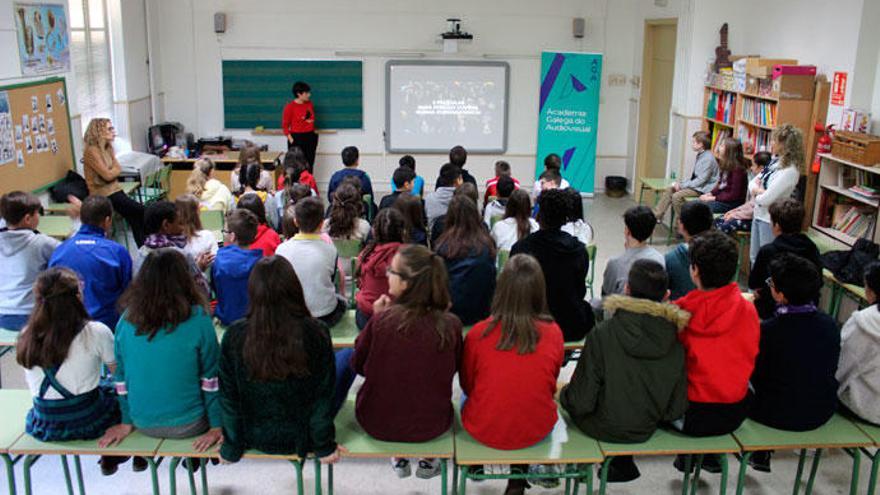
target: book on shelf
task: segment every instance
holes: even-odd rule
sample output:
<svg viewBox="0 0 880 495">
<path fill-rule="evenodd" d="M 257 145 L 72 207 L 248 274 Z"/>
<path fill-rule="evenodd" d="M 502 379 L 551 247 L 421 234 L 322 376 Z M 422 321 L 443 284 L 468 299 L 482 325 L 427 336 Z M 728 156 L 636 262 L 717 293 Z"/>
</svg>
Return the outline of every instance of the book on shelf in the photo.
<svg viewBox="0 0 880 495">
<path fill-rule="evenodd" d="M 738 137 L 743 144 L 744 149 L 751 149 L 752 153 L 762 151 L 768 151 L 770 148 L 770 143 L 771 131 L 763 129 L 759 129 L 744 125 L 740 125 L 738 131 Z"/>
<path fill-rule="evenodd" d="M 742 109 L 741 118 L 749 123 L 756 124 L 761 126 L 772 127 L 776 127 L 776 118 L 777 106 L 775 102 L 753 99 L 755 98 L 744 98 L 742 104 Z"/>
<path fill-rule="evenodd" d="M 876 211 L 862 208 L 844 203 L 834 205 L 830 226 L 833 229 L 853 237 L 868 237 L 873 231 L 876 220 Z"/>
<path fill-rule="evenodd" d="M 732 129 L 720 127 L 721 126 L 714 126 L 712 131 L 711 142 L 711 147 L 715 155 L 718 156 L 720 155 L 720 147 L 723 140 L 727 138 L 732 136 Z"/>
<path fill-rule="evenodd" d="M 706 117 L 712 119 L 729 124 L 732 123 L 732 119 L 735 107 L 736 97 L 735 93 L 716 91 L 714 90 L 709 92 L 709 95 L 706 107 Z"/>
<path fill-rule="evenodd" d="M 869 199 L 875 200 L 880 199 L 880 191 L 871 187 L 867 186 L 863 184 L 859 184 L 849 188 L 848 190 L 859 196 Z"/>
</svg>

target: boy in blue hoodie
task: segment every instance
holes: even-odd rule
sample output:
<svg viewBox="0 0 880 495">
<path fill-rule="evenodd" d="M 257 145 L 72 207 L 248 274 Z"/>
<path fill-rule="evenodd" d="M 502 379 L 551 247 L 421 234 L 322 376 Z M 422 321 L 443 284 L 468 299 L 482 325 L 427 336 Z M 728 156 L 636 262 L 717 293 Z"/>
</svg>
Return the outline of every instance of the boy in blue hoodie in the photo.
<svg viewBox="0 0 880 495">
<path fill-rule="evenodd" d="M 226 220 L 227 228 L 224 232 L 224 247 L 220 248 L 212 266 L 212 285 L 217 298 L 215 315 L 225 327 L 245 316 L 248 305 L 248 278 L 253 267 L 262 256 L 262 251 L 258 249 L 251 250 L 247 247 L 254 241 L 259 223 L 256 215 L 246 209 L 238 208 L 228 214 Z"/>
<path fill-rule="evenodd" d="M 111 202 L 106 196 L 88 196 L 82 203 L 80 216 L 83 225 L 74 236 L 64 242 L 57 248 L 49 261 L 48 267 L 61 266 L 74 270 L 84 284 L 83 290 L 85 306 L 91 318 L 104 324 L 114 330 L 119 317 L 116 307 L 117 301 L 132 279 L 132 260 L 127 250 L 120 244 L 106 237 L 111 228 L 113 211 Z"/>
<path fill-rule="evenodd" d="M 12 191 L 0 197 L 0 213 L 6 225 L 0 228 L 0 305 L 0 327 L 8 330 L 19 331 L 26 323 L 34 304 L 34 297 L 32 287 L 39 272 L 46 269 L 49 259 L 60 242 L 37 231 L 42 208 L 39 199 L 32 194 L 20 191 Z"/>
</svg>

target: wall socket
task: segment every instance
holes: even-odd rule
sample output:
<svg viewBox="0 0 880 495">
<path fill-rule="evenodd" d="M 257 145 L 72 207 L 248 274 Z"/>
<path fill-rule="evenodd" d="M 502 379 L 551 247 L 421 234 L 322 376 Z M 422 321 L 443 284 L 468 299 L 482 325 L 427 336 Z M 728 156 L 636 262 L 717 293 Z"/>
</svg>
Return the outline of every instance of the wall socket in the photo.
<svg viewBox="0 0 880 495">
<path fill-rule="evenodd" d="M 609 74 L 607 77 L 609 87 L 616 87 L 625 86 L 627 81 L 627 76 L 623 74 Z"/>
</svg>

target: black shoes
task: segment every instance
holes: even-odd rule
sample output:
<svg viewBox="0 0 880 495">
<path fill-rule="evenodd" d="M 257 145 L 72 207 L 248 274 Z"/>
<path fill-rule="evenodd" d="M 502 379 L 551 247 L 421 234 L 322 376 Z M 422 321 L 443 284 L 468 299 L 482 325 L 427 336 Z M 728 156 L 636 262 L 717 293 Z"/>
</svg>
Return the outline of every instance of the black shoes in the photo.
<svg viewBox="0 0 880 495">
<path fill-rule="evenodd" d="M 757 471 L 767 473 L 771 473 L 771 451 L 757 451 L 752 453 L 748 461 L 748 464 Z"/>
<path fill-rule="evenodd" d="M 634 461 L 632 456 L 620 456 L 614 457 L 608 465 L 607 481 L 613 483 L 620 483 L 632 481 L 640 477 L 640 473 Z M 601 477 L 601 469 L 600 474 Z"/>
<path fill-rule="evenodd" d="M 718 454 L 706 454 L 703 459 L 701 470 L 713 474 L 721 473 L 722 469 L 721 470 L 720 458 Z M 679 472 L 685 473 L 685 455 L 676 455 L 674 466 Z M 691 468 L 689 472 L 693 472 L 694 467 L 692 462 Z M 696 456 L 692 456 L 692 460 L 694 460 Z"/>
</svg>

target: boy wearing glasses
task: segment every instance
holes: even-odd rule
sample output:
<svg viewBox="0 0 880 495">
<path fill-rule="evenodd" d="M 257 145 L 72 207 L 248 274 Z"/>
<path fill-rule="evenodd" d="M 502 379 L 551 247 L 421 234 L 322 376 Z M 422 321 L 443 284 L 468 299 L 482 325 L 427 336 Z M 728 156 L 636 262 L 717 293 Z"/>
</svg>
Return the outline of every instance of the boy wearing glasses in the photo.
<svg viewBox="0 0 880 495">
<path fill-rule="evenodd" d="M 818 248 L 801 230 L 805 213 L 803 206 L 799 201 L 792 199 L 784 199 L 772 203 L 769 207 L 772 233 L 775 237 L 772 242 L 762 247 L 758 252 L 751 270 L 749 280 L 749 287 L 755 294 L 755 305 L 760 318 L 764 320 L 773 316 L 776 303 L 770 294 L 768 286 L 765 282 L 770 275 L 769 266 L 771 261 L 783 253 L 791 253 L 802 257 L 813 263 L 821 271 L 822 264 L 820 260 Z M 813 302 L 818 302 L 820 286 L 813 295 Z"/>
<path fill-rule="evenodd" d="M 840 353 L 840 333 L 833 318 L 817 309 L 814 298 L 822 283 L 821 273 L 814 263 L 802 257 L 789 253 L 778 254 L 769 264 L 768 295 L 776 303 L 775 316 L 761 323 L 760 347 L 751 381 L 754 392 L 754 400 L 749 414 L 752 419 L 773 428 L 790 431 L 807 431 L 823 426 L 833 415 L 837 407 L 838 382 L 835 377 Z M 748 463 L 756 470 L 770 473 L 770 451 L 754 453 Z"/>
<path fill-rule="evenodd" d="M 211 269 L 212 285 L 217 298 L 215 315 L 224 326 L 229 326 L 235 321 L 245 316 L 248 304 L 248 280 L 253 267 L 261 259 L 263 252 L 259 249 L 250 249 L 250 245 L 254 242 L 259 222 L 255 214 L 243 208 L 238 208 L 227 214 L 226 222 L 227 227 L 224 231 L 224 247 L 219 249 Z"/>
</svg>

